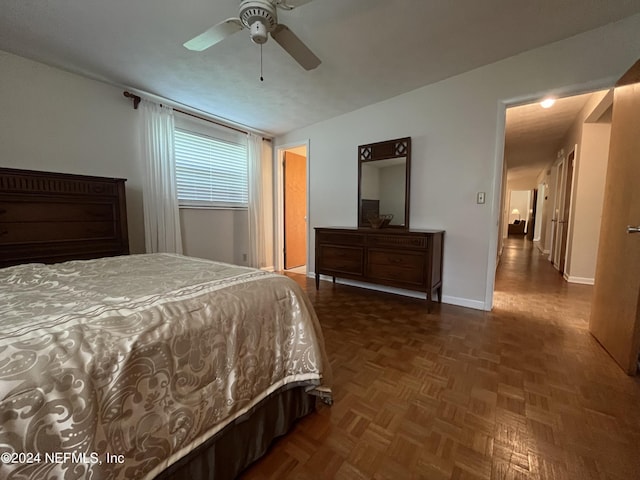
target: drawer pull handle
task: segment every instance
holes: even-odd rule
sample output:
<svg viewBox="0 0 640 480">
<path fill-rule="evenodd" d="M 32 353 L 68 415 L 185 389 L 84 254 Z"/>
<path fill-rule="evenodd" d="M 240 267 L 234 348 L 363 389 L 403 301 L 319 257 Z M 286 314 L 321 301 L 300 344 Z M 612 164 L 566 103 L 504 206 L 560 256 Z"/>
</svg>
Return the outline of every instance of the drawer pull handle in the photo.
<svg viewBox="0 0 640 480">
<path fill-rule="evenodd" d="M 0 236 L 8 235 L 9 231 L 8 233 L 8 230 L 3 230 L 1 231 L 0 232 Z"/>
</svg>

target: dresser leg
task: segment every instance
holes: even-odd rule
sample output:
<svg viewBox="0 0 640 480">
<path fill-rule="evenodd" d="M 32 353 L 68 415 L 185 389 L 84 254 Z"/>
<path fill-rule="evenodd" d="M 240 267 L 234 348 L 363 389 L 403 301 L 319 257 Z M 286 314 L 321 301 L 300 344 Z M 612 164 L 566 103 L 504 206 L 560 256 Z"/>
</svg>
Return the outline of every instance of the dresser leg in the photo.
<svg viewBox="0 0 640 480">
<path fill-rule="evenodd" d="M 336 282 L 336 277 L 334 277 L 336 276 L 332 277 L 332 281 L 334 285 Z"/>
<path fill-rule="evenodd" d="M 437 288 L 438 302 L 438 303 L 442 303 L 442 286 L 440 286 Z"/>
<path fill-rule="evenodd" d="M 319 275 L 317 272 L 315 275 L 315 284 L 316 290 L 319 290 Z"/>
<path fill-rule="evenodd" d="M 432 291 L 430 290 L 429 289 L 426 293 L 427 311 L 429 313 L 431 313 L 432 307 Z"/>
</svg>

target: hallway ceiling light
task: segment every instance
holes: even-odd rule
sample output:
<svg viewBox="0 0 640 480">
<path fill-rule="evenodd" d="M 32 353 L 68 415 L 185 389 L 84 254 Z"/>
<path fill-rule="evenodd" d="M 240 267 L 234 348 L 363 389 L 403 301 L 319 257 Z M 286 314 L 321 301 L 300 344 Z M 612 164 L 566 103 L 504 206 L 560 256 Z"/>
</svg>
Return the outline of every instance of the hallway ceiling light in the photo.
<svg viewBox="0 0 640 480">
<path fill-rule="evenodd" d="M 545 98 L 540 104 L 542 107 L 543 108 L 547 109 L 554 105 L 556 100 L 553 98 L 552 98 L 548 97 L 550 98 Z"/>
</svg>

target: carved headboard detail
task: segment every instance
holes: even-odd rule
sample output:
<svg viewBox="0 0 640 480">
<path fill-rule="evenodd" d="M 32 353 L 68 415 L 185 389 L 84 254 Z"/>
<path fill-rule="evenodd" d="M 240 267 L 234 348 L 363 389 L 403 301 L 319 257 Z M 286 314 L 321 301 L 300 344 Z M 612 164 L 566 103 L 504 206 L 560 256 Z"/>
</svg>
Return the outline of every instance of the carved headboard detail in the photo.
<svg viewBox="0 0 640 480">
<path fill-rule="evenodd" d="M 111 178 L 0 168 L 0 267 L 31 262 L 51 263 L 77 259 L 85 259 L 129 254 L 125 188 L 125 179 Z"/>
</svg>

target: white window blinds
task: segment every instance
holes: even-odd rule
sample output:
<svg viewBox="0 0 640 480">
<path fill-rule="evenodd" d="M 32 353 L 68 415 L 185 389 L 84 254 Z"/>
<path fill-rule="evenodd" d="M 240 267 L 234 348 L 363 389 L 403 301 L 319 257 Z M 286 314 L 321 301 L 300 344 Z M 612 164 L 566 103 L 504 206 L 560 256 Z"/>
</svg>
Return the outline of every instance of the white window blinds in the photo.
<svg viewBox="0 0 640 480">
<path fill-rule="evenodd" d="M 181 129 L 175 129 L 175 146 L 176 172 L 178 196 L 180 206 L 237 208 L 246 208 L 248 203 L 247 156 L 247 150 L 246 146 Z"/>
</svg>

